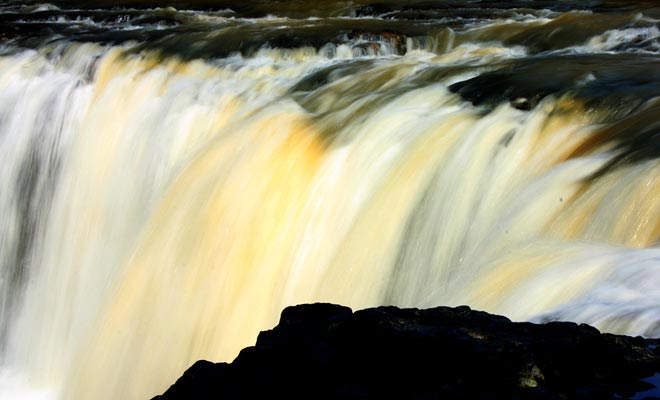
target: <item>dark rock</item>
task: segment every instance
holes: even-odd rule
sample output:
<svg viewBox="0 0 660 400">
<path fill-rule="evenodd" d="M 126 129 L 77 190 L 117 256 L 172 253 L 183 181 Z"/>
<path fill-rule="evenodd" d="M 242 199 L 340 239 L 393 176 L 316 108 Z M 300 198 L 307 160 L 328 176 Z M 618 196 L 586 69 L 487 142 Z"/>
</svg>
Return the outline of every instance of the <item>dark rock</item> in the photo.
<svg viewBox="0 0 660 400">
<path fill-rule="evenodd" d="M 283 311 L 279 325 L 260 334 L 254 347 L 245 348 L 231 364 L 198 361 L 157 400 L 273 397 L 274 398 L 359 399 L 369 398 L 446 399 L 571 399 L 628 398 L 636 393 L 653 389 L 653 385 L 642 380 L 660 372 L 660 340 L 604 334 L 590 326 L 564 322 L 554 322 L 541 325 L 529 323 L 514 323 L 506 318 L 462 307 L 453 308 L 441 307 L 424 310 L 381 307 L 352 312 L 348 307 L 328 304 L 291 306 Z"/>
<path fill-rule="evenodd" d="M 653 57 L 636 58 L 623 54 L 602 54 L 600 55 L 550 55 L 534 57 L 522 60 L 508 61 L 500 68 L 451 85 L 450 90 L 476 105 L 494 108 L 503 102 L 510 102 L 515 108 L 532 109 L 543 99 L 548 96 L 560 97 L 566 93 L 583 102 L 588 110 L 607 109 L 609 117 L 615 120 L 628 116 L 649 100 L 655 99 L 660 88 L 660 59 Z"/>
</svg>

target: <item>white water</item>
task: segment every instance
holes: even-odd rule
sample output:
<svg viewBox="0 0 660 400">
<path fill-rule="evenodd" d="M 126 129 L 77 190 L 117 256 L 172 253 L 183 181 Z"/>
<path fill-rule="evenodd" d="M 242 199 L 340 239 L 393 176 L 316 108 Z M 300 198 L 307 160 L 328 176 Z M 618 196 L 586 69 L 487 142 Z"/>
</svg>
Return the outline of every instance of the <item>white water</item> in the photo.
<svg viewBox="0 0 660 400">
<path fill-rule="evenodd" d="M 430 67 L 520 56 L 519 51 L 491 46 L 463 45 L 440 57 L 417 49 L 402 57 L 385 57 L 355 73 L 336 80 L 295 102 L 287 91 L 306 74 L 356 55 L 349 51 L 328 52 L 264 50 L 251 60 L 234 57 L 221 64 L 159 60 L 154 54 L 124 55 L 121 50 L 85 44 L 0 57 L 0 238 L 2 326 L 8 326 L 0 398 L 141 399 L 163 392 L 195 359 L 231 360 L 241 348 L 253 344 L 257 333 L 274 325 L 283 306 L 305 302 L 332 301 L 358 308 L 384 304 L 422 307 L 465 304 L 520 320 L 567 319 L 590 323 L 610 332 L 660 336 L 660 248 L 660 161 L 650 160 L 619 168 L 597 179 L 587 179 L 614 156 L 610 147 L 595 147 L 578 158 L 571 155 L 598 130 L 574 100 L 547 100 L 530 113 L 503 106 L 486 115 L 447 91 L 447 85 L 473 72 L 428 85 L 413 84 L 415 75 Z M 25 227 L 30 227 L 31 248 L 19 252 Z M 16 265 L 24 265 L 23 278 L 12 278 Z"/>
</svg>

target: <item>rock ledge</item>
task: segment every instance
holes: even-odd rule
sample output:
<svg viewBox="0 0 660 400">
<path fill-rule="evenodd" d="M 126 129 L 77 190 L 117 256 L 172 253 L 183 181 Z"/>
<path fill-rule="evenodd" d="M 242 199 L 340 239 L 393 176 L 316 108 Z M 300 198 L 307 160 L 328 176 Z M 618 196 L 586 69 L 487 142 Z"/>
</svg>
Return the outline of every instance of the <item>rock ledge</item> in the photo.
<svg viewBox="0 0 660 400">
<path fill-rule="evenodd" d="M 654 386 L 660 375 L 660 340 L 604 334 L 591 326 L 565 322 L 541 324 L 513 323 L 509 319 L 464 307 L 440 307 L 424 310 L 381 307 L 352 312 L 348 307 L 330 304 L 309 304 L 286 308 L 282 313 L 280 322 L 274 329 L 260 333 L 255 346 L 244 349 L 231 364 L 198 361 L 157 400 L 236 398 L 375 399 L 395 398 L 404 399 L 557 399 L 656 398 L 659 389 Z"/>
</svg>

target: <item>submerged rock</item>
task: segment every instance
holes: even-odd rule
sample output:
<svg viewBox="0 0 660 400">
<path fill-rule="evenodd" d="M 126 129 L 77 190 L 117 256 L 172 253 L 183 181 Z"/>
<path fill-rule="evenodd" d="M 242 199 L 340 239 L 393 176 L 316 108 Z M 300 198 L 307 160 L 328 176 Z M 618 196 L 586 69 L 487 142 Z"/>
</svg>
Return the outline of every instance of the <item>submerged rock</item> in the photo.
<svg viewBox="0 0 660 400">
<path fill-rule="evenodd" d="M 231 364 L 198 361 L 158 399 L 264 398 L 355 399 L 359 398 L 444 399 L 476 398 L 487 399 L 560 399 L 629 398 L 641 392 L 648 398 L 657 395 L 653 385 L 643 380 L 660 373 L 660 340 L 605 334 L 590 326 L 566 322 L 554 322 L 545 324 L 515 323 L 504 317 L 473 310 L 467 307 L 440 307 L 426 310 L 380 307 L 353 312 L 347 307 L 329 304 L 312 304 L 289 307 L 283 311 L 280 322 L 273 330 L 261 332 L 255 346 L 244 349 Z"/>
</svg>

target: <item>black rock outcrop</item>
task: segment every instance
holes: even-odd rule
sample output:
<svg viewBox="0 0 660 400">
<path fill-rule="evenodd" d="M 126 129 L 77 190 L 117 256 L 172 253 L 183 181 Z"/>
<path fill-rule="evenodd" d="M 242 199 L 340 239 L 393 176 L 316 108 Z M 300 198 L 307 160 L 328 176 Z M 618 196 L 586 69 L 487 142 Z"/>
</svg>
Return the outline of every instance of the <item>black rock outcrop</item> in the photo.
<svg viewBox="0 0 660 400">
<path fill-rule="evenodd" d="M 353 312 L 347 307 L 329 304 L 313 304 L 290 307 L 283 311 L 280 322 L 273 330 L 261 332 L 255 346 L 244 349 L 231 364 L 198 361 L 172 386 L 156 400 L 190 399 L 280 398 L 331 399 L 565 399 L 654 398 L 659 389 L 654 386 L 660 376 L 660 340 L 604 334 L 591 326 L 565 322 L 554 322 L 545 324 L 513 323 L 509 319 L 464 307 L 441 307 L 423 310 L 382 307 Z"/>
</svg>

